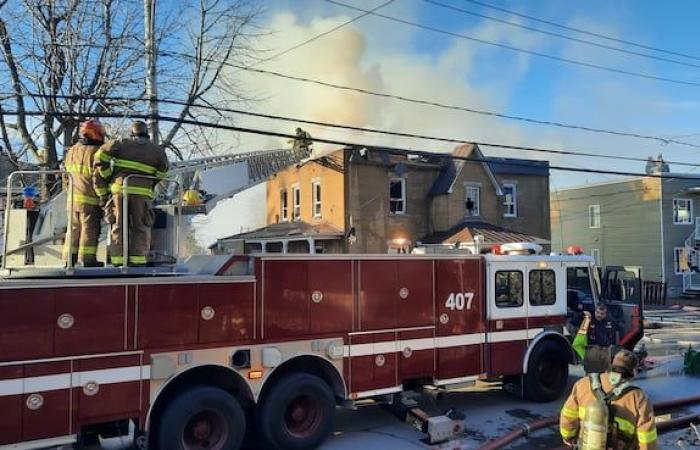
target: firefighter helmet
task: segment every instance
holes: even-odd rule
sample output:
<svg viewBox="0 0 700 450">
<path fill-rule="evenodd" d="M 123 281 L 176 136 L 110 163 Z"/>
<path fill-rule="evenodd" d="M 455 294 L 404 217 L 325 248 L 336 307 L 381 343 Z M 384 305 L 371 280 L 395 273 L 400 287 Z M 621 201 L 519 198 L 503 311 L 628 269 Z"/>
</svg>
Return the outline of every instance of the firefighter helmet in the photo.
<svg viewBox="0 0 700 450">
<path fill-rule="evenodd" d="M 80 137 L 94 141 L 103 142 L 105 138 L 105 130 L 101 122 L 97 119 L 93 119 L 82 122 L 80 125 L 79 132 Z"/>
</svg>

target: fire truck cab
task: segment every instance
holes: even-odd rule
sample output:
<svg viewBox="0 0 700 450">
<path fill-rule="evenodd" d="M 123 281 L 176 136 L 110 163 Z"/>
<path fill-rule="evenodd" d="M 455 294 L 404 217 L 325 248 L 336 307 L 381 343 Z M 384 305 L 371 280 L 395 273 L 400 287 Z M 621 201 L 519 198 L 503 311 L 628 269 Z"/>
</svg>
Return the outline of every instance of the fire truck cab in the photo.
<svg viewBox="0 0 700 450">
<path fill-rule="evenodd" d="M 249 256 L 201 256 L 189 258 L 177 271 L 102 275 L 98 272 L 76 272 L 60 278 L 6 278 L 0 285 L 0 443 L 0 447 L 30 449 L 69 443 L 86 443 L 91 438 L 141 434 L 152 450 L 237 449 L 254 421 L 257 433 L 275 449 L 303 449 L 318 446 L 331 432 L 335 407 L 369 399 L 381 399 L 424 385 L 446 388 L 483 379 L 502 378 L 531 400 L 550 401 L 561 396 L 566 386 L 569 365 L 577 362 L 566 334 L 568 293 L 589 286 L 594 303 L 601 301 L 597 269 L 589 256 L 501 255 L 265 255 Z M 641 329 L 640 304 L 619 302 L 620 317 L 628 318 L 625 345 L 634 345 Z"/>
</svg>

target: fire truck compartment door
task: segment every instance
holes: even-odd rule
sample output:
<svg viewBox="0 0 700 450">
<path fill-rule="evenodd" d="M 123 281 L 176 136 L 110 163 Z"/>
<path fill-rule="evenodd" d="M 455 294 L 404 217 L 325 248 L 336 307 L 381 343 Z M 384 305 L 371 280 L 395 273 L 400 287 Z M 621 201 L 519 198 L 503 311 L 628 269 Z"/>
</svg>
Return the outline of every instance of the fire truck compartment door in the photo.
<svg viewBox="0 0 700 450">
<path fill-rule="evenodd" d="M 485 324 L 486 310 L 483 278 L 484 263 L 481 258 L 465 259 L 437 259 L 436 264 L 436 289 L 435 300 L 436 316 L 437 378 L 441 380 L 459 378 L 482 373 L 484 366 L 484 341 L 486 328 Z"/>
</svg>

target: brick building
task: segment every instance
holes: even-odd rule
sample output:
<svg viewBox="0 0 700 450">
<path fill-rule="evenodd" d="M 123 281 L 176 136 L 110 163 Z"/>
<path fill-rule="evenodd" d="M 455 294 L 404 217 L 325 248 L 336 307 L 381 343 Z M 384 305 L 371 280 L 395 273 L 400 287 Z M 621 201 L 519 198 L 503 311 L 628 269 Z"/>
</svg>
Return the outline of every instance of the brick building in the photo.
<svg viewBox="0 0 700 450">
<path fill-rule="evenodd" d="M 485 158 L 477 145 L 462 145 L 455 149 L 451 158 L 439 154 L 428 156 L 399 155 L 380 148 L 347 148 L 284 170 L 267 181 L 267 226 L 260 229 L 223 238 L 212 247 L 215 252 L 240 251 L 250 252 L 329 253 L 445 252 L 454 251 L 480 252 L 494 244 L 517 241 L 535 242 L 548 246 L 550 237 L 549 214 L 549 171 L 547 162 L 517 159 Z"/>
</svg>

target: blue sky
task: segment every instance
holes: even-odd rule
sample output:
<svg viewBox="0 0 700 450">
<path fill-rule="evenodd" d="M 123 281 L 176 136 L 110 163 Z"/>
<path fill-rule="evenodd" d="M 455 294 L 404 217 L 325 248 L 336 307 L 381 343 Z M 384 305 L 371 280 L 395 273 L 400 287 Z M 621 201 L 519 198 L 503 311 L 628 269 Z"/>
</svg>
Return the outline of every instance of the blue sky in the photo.
<svg viewBox="0 0 700 450">
<path fill-rule="evenodd" d="M 259 67 L 286 73 L 407 96 L 539 119 L 667 137 L 700 133 L 700 86 L 687 86 L 631 77 L 567 64 L 451 37 L 369 16 Z M 663 153 L 666 159 L 700 163 L 699 149 L 491 118 L 380 99 L 256 75 L 241 74 L 242 83 L 263 100 L 252 105 L 252 109 L 325 121 L 464 139 L 642 157 Z M 671 4 L 653 1 L 529 1 L 483 0 L 488 3 L 525 14 L 651 46 L 700 56 L 700 1 L 678 1 Z M 661 77 L 700 82 L 700 69 L 624 54 L 552 37 L 448 10 L 420 0 L 396 0 L 380 13 L 438 28 L 543 53 Z M 268 0 L 261 24 L 272 33 L 259 44 L 274 54 L 361 14 L 321 0 Z M 643 172 L 645 164 L 577 157 L 563 157 L 529 152 L 483 148 L 487 154 L 550 160 L 555 165 Z M 611 45 L 700 65 L 700 61 L 636 48 L 558 29 L 460 0 L 436 0 L 457 7 L 538 28 Z M 392 139 L 318 128 L 311 130 L 313 135 L 371 144 L 395 145 L 443 152 L 451 150 L 451 145 L 404 139 Z M 611 179 L 615 176 L 552 171 L 553 189 Z M 272 140 L 243 136 L 241 146 L 266 148 L 280 143 Z M 339 0 L 369 10 L 385 0 Z M 287 131 L 293 126 L 267 123 L 263 125 Z M 692 173 L 695 169 L 672 165 L 672 170 Z M 683 139 L 700 145 L 700 134 Z M 263 122 L 242 119 L 243 123 L 262 127 Z"/>
</svg>

